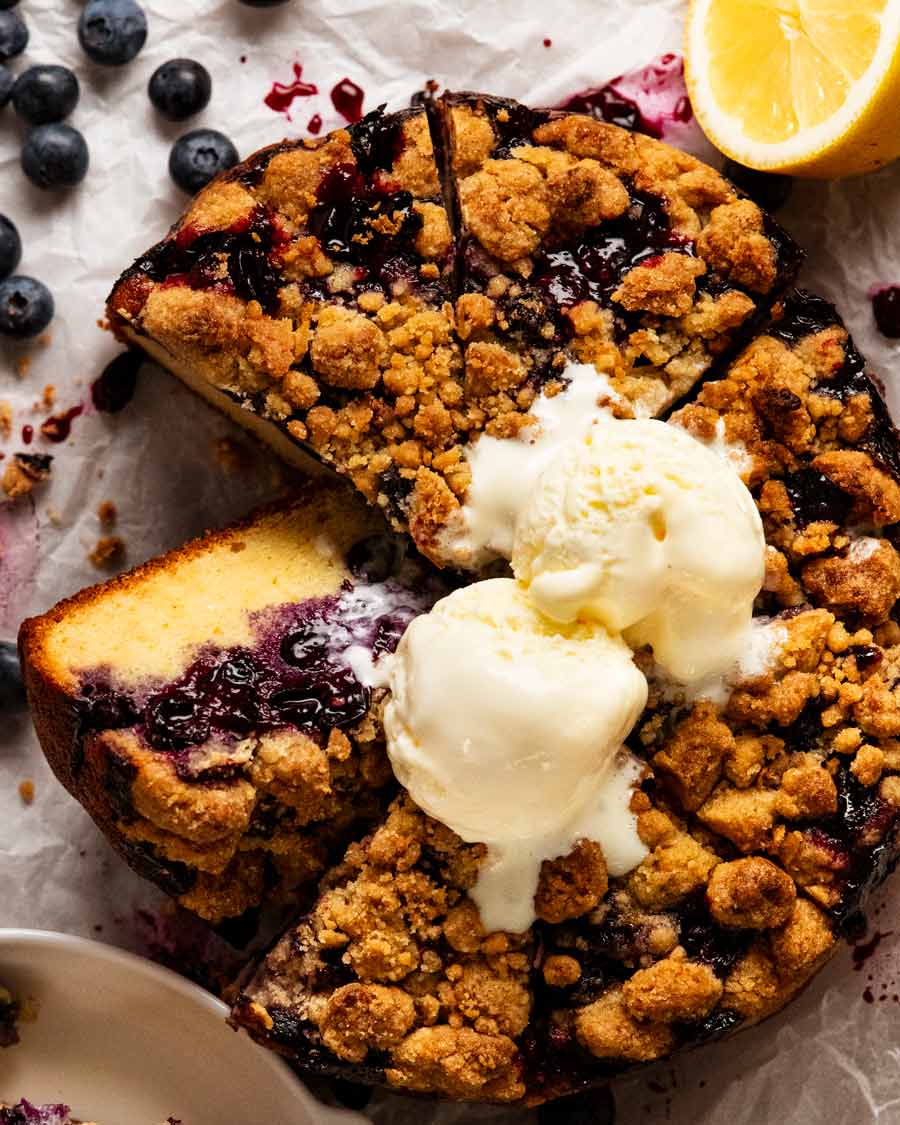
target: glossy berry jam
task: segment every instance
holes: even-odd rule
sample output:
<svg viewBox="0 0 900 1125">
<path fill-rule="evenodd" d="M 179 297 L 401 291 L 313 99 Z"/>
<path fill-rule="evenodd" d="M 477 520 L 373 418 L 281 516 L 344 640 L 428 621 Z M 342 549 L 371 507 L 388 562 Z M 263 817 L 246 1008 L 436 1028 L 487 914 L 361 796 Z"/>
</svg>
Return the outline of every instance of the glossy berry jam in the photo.
<svg viewBox="0 0 900 1125">
<path fill-rule="evenodd" d="M 352 124 L 360 121 L 363 116 L 362 110 L 364 98 L 364 89 L 348 78 L 344 78 L 333 87 L 330 93 L 332 103 L 336 111 L 348 122 Z"/>
<path fill-rule="evenodd" d="M 573 95 L 561 104 L 558 108 L 575 113 L 587 113 L 597 119 L 614 125 L 657 138 L 661 135 L 660 130 L 644 117 L 636 101 L 623 95 L 611 83 L 603 86 L 589 88 Z"/>
<path fill-rule="evenodd" d="M 852 498 L 822 473 L 807 467 L 785 477 L 784 483 L 797 525 L 801 527 L 817 521 L 828 521 L 840 524 L 844 522 L 853 504 Z"/>
<path fill-rule="evenodd" d="M 190 227 L 182 228 L 175 237 L 157 245 L 137 265 L 152 280 L 185 285 L 198 289 L 224 286 L 245 300 L 256 299 L 266 312 L 274 312 L 282 279 L 270 258 L 287 242 L 287 237 L 264 207 L 257 207 L 248 219 L 241 220 L 227 230 L 198 234 Z M 221 273 L 223 256 L 226 266 L 227 277 L 223 280 Z"/>
<path fill-rule="evenodd" d="M 674 235 L 662 200 L 654 196 L 634 192 L 628 212 L 620 218 L 603 223 L 592 229 L 576 244 L 546 253 L 536 268 L 533 281 L 544 293 L 552 306 L 563 309 L 585 300 L 594 300 L 606 303 L 624 273 L 641 262 L 649 262 L 667 248 L 674 246 L 684 249 L 683 240 Z"/>
</svg>

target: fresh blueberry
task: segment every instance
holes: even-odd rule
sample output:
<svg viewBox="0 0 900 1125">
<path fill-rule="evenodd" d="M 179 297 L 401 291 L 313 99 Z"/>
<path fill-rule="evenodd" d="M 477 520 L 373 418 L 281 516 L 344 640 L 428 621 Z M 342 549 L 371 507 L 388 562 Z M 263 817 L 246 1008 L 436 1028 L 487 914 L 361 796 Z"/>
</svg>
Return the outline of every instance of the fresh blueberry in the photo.
<svg viewBox="0 0 900 1125">
<path fill-rule="evenodd" d="M 8 642 L 0 642 L 0 712 L 13 712 L 23 710 L 26 704 L 26 695 L 15 646 Z"/>
<path fill-rule="evenodd" d="M 7 10 L 16 7 L 20 0 L 0 0 L 0 10 Z"/>
<path fill-rule="evenodd" d="M 10 10 L 0 11 L 0 62 L 4 62 L 23 53 L 29 39 L 28 29 L 18 14 Z"/>
<path fill-rule="evenodd" d="M 169 120 L 182 121 L 198 113 L 208 104 L 211 93 L 211 79 L 208 71 L 198 62 L 184 58 L 176 58 L 161 65 L 151 77 L 148 88 L 149 97 L 156 109 Z"/>
<path fill-rule="evenodd" d="M 21 240 L 17 229 L 10 219 L 0 213 L 0 281 L 11 275 L 17 267 L 21 258 Z"/>
<path fill-rule="evenodd" d="M 9 102 L 15 82 L 15 77 L 12 71 L 0 62 L 0 110 Z"/>
<path fill-rule="evenodd" d="M 83 179 L 88 169 L 89 157 L 87 144 L 79 131 L 65 124 L 56 123 L 36 126 L 28 131 L 21 155 L 21 164 L 24 172 L 36 186 L 48 190 L 72 187 Z"/>
<path fill-rule="evenodd" d="M 30 67 L 20 74 L 15 83 L 12 95 L 13 106 L 18 114 L 29 123 L 36 125 L 60 121 L 71 113 L 78 101 L 79 95 L 79 85 L 75 74 L 65 66 L 43 64 Z"/>
<path fill-rule="evenodd" d="M 793 187 L 793 178 L 787 175 L 764 172 L 749 168 L 729 159 L 725 163 L 723 171 L 726 176 L 762 208 L 770 212 L 775 212 L 785 204 L 791 195 Z"/>
<path fill-rule="evenodd" d="M 52 295 L 43 283 L 29 277 L 13 275 L 0 283 L 0 336 L 23 339 L 39 335 L 50 322 L 54 313 L 54 301 Z"/>
<path fill-rule="evenodd" d="M 147 38 L 147 20 L 143 9 L 133 0 L 89 0 L 80 17 L 78 25 L 78 38 L 83 49 L 91 60 L 101 65 L 116 66 L 130 62 L 140 52 Z"/>
<path fill-rule="evenodd" d="M 178 187 L 187 193 L 194 194 L 209 183 L 215 176 L 236 164 L 239 159 L 238 153 L 231 141 L 220 132 L 209 129 L 197 129 L 181 136 L 172 147 L 169 160 L 170 175 Z"/>
</svg>

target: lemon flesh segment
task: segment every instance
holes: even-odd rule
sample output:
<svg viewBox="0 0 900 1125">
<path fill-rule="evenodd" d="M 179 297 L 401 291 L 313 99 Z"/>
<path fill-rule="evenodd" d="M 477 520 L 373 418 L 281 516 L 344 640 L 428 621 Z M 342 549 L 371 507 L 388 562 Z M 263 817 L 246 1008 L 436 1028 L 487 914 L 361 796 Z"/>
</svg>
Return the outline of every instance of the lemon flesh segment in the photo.
<svg viewBox="0 0 900 1125">
<path fill-rule="evenodd" d="M 900 0 L 693 0 L 688 23 L 687 52 L 688 82 L 697 116 L 713 141 L 729 155 L 752 166 L 815 175 L 844 175 L 868 170 L 900 155 L 900 131 L 895 126 L 900 103 Z"/>
</svg>

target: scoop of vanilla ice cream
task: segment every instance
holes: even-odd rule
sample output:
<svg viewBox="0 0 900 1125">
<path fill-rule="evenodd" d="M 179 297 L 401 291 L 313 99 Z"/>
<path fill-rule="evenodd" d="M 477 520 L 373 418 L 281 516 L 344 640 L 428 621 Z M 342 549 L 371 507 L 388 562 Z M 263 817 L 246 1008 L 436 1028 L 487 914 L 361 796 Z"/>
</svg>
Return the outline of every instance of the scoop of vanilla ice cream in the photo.
<svg viewBox="0 0 900 1125">
<path fill-rule="evenodd" d="M 623 633 L 632 646 L 652 645 L 655 660 L 674 678 L 687 684 L 725 671 L 736 663 L 750 627 L 753 603 L 764 577 L 765 542 L 760 518 L 752 497 L 732 466 L 683 430 L 658 420 L 601 420 L 544 470 L 516 528 L 512 557 L 513 572 L 541 611 L 557 621 L 594 620 Z"/>
<path fill-rule="evenodd" d="M 612 790 L 620 796 L 607 800 L 602 828 L 590 830 L 592 839 L 605 832 L 612 838 L 601 841 L 611 871 L 623 873 L 639 862 L 645 851 L 637 836 L 628 804 L 631 790 L 620 778 L 628 763 L 621 746 L 646 703 L 647 685 L 625 643 L 597 623 L 554 624 L 541 615 L 512 578 L 482 581 L 452 593 L 410 624 L 389 667 L 391 695 L 384 717 L 388 751 L 395 774 L 421 808 L 457 832 L 464 840 L 488 845 L 487 877 L 472 890 L 487 929 L 524 930 L 534 920 L 533 899 L 542 860 L 567 854 Z"/>
</svg>

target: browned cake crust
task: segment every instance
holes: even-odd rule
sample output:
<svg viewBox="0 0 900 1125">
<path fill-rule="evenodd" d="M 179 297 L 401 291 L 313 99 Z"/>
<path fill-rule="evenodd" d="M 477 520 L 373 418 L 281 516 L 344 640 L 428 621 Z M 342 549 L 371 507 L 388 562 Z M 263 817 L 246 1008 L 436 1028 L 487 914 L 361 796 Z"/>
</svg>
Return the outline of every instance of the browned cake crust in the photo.
<svg viewBox="0 0 900 1125">
<path fill-rule="evenodd" d="M 583 116 L 529 109 L 512 101 L 459 93 L 395 115 L 377 111 L 356 125 L 317 140 L 286 142 L 260 151 L 201 191 L 169 235 L 125 272 L 107 301 L 110 321 L 119 337 L 142 348 L 293 461 L 305 450 L 344 474 L 435 562 L 448 561 L 441 538 L 471 483 L 464 448 L 482 433 L 511 440 L 533 421 L 529 411 L 538 393 L 561 390 L 568 361 L 593 364 L 598 374 L 598 397 L 614 395 L 620 414 L 656 415 L 689 390 L 714 359 L 736 343 L 792 280 L 802 255 L 779 227 L 713 169 L 665 144 Z"/>
<path fill-rule="evenodd" d="M 725 434 L 763 516 L 768 548 L 767 577 L 755 611 L 784 630 L 768 670 L 737 683 L 725 702 L 687 699 L 653 678 L 648 652 L 649 704 L 628 744 L 646 764 L 645 780 L 632 805 L 649 856 L 624 878 L 609 879 L 601 850 L 588 842 L 543 868 L 535 904 L 540 921 L 525 935 L 485 934 L 467 894 L 483 855 L 400 797 L 379 829 L 351 849 L 322 883 L 318 901 L 245 983 L 233 1015 L 251 1034 L 311 1070 L 460 1099 L 536 1102 L 604 1082 L 614 1073 L 764 1019 L 795 996 L 859 919 L 868 892 L 896 862 L 900 814 L 900 630 L 893 616 L 900 588 L 898 442 L 882 400 L 838 318 L 824 301 L 798 293 L 787 302 L 771 331 L 755 340 L 673 420 L 706 441 Z"/>
<path fill-rule="evenodd" d="M 155 697 L 162 700 L 154 713 L 165 714 L 166 700 L 159 693 L 180 681 L 201 684 L 219 668 L 244 675 L 249 643 L 227 643 L 228 611 L 238 603 L 231 626 L 244 634 L 242 602 L 254 577 L 260 586 L 255 613 L 291 615 L 297 604 L 327 605 L 349 577 L 344 554 L 354 543 L 379 532 L 379 522 L 343 488 L 323 482 L 304 486 L 288 499 L 258 511 L 238 525 L 209 534 L 106 583 L 87 589 L 23 624 L 20 635 L 21 660 L 36 730 L 46 756 L 59 781 L 80 801 L 127 863 L 212 923 L 240 915 L 270 896 L 283 896 L 321 873 L 331 850 L 380 813 L 391 778 L 380 731 L 362 700 L 346 724 L 320 731 L 270 721 L 262 733 L 249 720 L 237 738 L 227 732 L 187 749 L 147 727 Z M 141 652 L 152 658 L 155 631 L 177 631 L 181 620 L 184 644 L 175 654 L 177 671 L 143 670 Z M 198 603 L 222 601 L 224 621 L 190 621 Z M 333 539 L 334 558 L 321 558 L 310 542 L 317 536 Z M 270 590 L 250 568 L 255 563 L 270 568 Z"/>
</svg>

